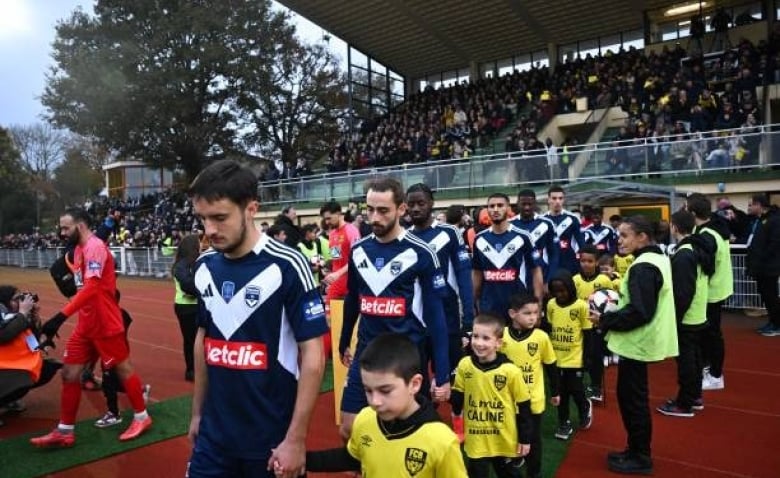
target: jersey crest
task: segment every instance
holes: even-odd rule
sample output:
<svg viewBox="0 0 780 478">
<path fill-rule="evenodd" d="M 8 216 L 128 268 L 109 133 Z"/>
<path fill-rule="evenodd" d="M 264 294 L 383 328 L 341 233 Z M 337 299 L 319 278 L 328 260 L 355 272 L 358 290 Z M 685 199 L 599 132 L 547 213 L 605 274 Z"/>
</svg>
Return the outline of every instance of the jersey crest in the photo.
<svg viewBox="0 0 780 478">
<path fill-rule="evenodd" d="M 227 340 L 232 336 L 267 298 L 271 297 L 275 291 L 281 287 L 283 277 L 278 265 L 274 264 L 266 268 L 252 279 L 240 290 L 235 292 L 235 284 L 229 281 L 223 282 L 222 287 L 218 288 L 213 282 L 213 278 L 206 268 L 200 268 L 196 277 L 196 285 L 200 291 L 204 291 L 201 297 L 207 310 L 211 313 L 214 324 Z M 211 293 L 213 289 L 221 290 L 221 295 L 215 295 Z M 242 300 L 229 300 L 235 295 L 245 298 Z"/>
<path fill-rule="evenodd" d="M 530 356 L 535 356 L 538 351 L 538 343 L 536 342 L 529 342 L 527 345 L 527 350 Z"/>
<path fill-rule="evenodd" d="M 412 476 L 417 475 L 425 466 L 427 459 L 427 452 L 418 448 L 413 448 L 411 447 L 406 449 L 405 456 L 405 467 L 408 473 Z"/>
<path fill-rule="evenodd" d="M 504 375 L 495 374 L 493 378 L 494 378 L 494 385 L 496 389 L 496 390 L 500 391 L 506 386 L 507 382 L 507 377 Z"/>
<path fill-rule="evenodd" d="M 365 251 L 362 247 L 357 247 L 353 253 L 353 261 L 356 265 L 357 271 L 364 281 L 375 295 L 378 296 L 399 276 L 404 272 L 414 266 L 417 262 L 417 255 L 413 250 L 409 249 L 402 252 L 390 260 L 390 265 L 384 264 L 380 267 L 375 268 L 369 267 L 370 261 Z"/>
<path fill-rule="evenodd" d="M 502 247 L 499 243 L 495 246 L 491 245 L 487 240 L 482 237 L 477 238 L 477 247 L 496 268 L 502 268 L 517 250 L 523 246 L 524 242 L 523 238 L 519 236 L 516 236 Z"/>
</svg>

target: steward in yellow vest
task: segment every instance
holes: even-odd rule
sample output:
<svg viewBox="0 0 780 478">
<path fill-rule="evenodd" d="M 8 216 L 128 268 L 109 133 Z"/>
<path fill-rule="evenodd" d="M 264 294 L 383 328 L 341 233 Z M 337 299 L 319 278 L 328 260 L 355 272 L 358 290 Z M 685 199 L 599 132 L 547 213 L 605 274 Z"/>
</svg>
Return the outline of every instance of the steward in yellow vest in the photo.
<svg viewBox="0 0 780 478">
<path fill-rule="evenodd" d="M 618 228 L 618 247 L 621 254 L 633 254 L 636 259 L 628 269 L 621 284 L 621 296 L 618 310 L 601 314 L 591 310 L 591 319 L 606 335 L 608 350 L 621 356 L 618 368 L 617 391 L 618 404 L 627 434 L 627 446 L 624 451 L 608 453 L 608 468 L 616 473 L 648 474 L 652 472 L 651 446 L 652 426 L 649 405 L 648 371 L 647 364 L 678 355 L 678 351 L 670 259 L 653 243 L 654 227 L 644 216 L 632 216 L 624 220 Z"/>
<path fill-rule="evenodd" d="M 692 234 L 695 226 L 695 218 L 690 212 L 682 210 L 674 213 L 671 217 L 671 232 L 677 243 L 671 263 L 677 326 L 679 355 L 677 359 L 677 369 L 679 388 L 677 397 L 662 404 L 656 409 L 664 415 L 682 417 L 694 417 L 694 407 L 701 406 L 702 367 L 701 348 L 702 332 L 707 328 L 706 319 L 707 301 L 709 288 L 708 281 L 715 268 L 715 252 L 701 236 Z"/>
</svg>

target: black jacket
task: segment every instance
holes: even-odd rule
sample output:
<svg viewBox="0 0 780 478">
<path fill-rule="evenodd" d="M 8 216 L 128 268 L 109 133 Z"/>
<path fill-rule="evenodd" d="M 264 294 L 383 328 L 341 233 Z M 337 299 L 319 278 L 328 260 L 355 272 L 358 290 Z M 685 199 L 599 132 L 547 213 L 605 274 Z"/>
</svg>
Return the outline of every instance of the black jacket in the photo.
<svg viewBox="0 0 780 478">
<path fill-rule="evenodd" d="M 747 249 L 746 262 L 746 273 L 752 277 L 767 276 L 780 276 L 780 210 L 773 206 L 763 215 L 755 220 L 751 227 L 755 227 L 750 243 Z"/>
<path fill-rule="evenodd" d="M 285 244 L 289 246 L 297 249 L 297 245 L 302 241 L 303 236 L 299 228 L 295 225 L 293 223 L 291 219 L 283 214 L 279 214 L 275 219 L 274 224 L 280 227 L 286 234 Z"/>
</svg>

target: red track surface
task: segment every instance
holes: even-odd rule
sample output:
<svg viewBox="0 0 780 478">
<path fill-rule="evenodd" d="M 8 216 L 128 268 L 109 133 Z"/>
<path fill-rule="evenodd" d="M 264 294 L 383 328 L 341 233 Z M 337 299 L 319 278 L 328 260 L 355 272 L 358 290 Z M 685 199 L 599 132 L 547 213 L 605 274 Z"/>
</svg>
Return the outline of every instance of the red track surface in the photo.
<svg viewBox="0 0 780 478">
<path fill-rule="evenodd" d="M 705 393 L 706 409 L 692 419 L 665 417 L 653 412 L 655 477 L 780 477 L 780 455 L 776 448 L 780 419 L 780 339 L 759 337 L 753 330 L 761 321 L 728 314 L 725 323 L 727 341 L 726 390 Z M 119 285 L 122 295 L 122 304 L 134 318 L 130 333 L 132 359 L 144 382 L 152 383 L 152 400 L 162 400 L 191 392 L 191 385 L 183 380 L 184 370 L 178 325 L 172 310 L 173 285 L 164 281 L 120 278 Z M 605 456 L 607 451 L 624 448 L 625 438 L 614 395 L 615 368 L 607 369 L 608 405 L 596 409 L 593 428 L 576 436 L 557 477 L 601 477 L 607 475 Z M 58 477 L 182 477 L 191 448 L 185 437 L 179 437 L 52 475 Z M 46 430 L 57 422 L 59 403 L 59 387 L 54 383 L 41 390 L 36 390 L 24 399 L 29 409 L 18 418 L 10 418 L 0 430 L 0 439 L 25 432 Z M 54 313 L 64 303 L 45 272 L 0 267 L 0 283 L 9 283 L 40 293 L 43 318 Z M 320 397 L 308 444 L 313 449 L 338 446 L 339 442 L 333 419 L 333 396 L 329 393 Z M 673 361 L 651 367 L 651 402 L 654 407 L 674 394 L 676 385 Z M 105 411 L 102 393 L 84 393 L 78 416 L 79 420 L 96 417 Z M 67 323 L 62 330 L 66 336 L 73 326 Z M 321 474 L 316 476 L 346 476 Z"/>
</svg>

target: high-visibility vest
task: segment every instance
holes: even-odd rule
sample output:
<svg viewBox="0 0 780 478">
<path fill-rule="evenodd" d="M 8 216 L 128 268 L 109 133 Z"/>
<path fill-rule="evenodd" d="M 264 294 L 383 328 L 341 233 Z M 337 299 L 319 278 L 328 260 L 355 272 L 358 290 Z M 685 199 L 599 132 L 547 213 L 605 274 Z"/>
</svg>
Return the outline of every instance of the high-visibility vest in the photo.
<svg viewBox="0 0 780 478">
<path fill-rule="evenodd" d="M 4 344 L 0 345 L 0 369 L 7 370 L 22 370 L 27 371 L 30 375 L 33 383 L 37 382 L 40 376 L 42 368 L 43 360 L 42 352 L 38 350 L 31 351 L 27 341 L 30 336 L 35 337 L 30 330 L 26 330 L 19 334 L 12 340 Z"/>
</svg>

